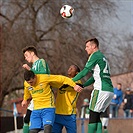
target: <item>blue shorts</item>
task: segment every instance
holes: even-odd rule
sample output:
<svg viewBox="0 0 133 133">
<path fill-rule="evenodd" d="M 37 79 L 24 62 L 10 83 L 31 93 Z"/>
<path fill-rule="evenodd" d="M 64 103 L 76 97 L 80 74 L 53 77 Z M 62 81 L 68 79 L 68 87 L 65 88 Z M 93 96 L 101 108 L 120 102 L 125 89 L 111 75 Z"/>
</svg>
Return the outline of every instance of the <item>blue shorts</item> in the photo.
<svg viewBox="0 0 133 133">
<path fill-rule="evenodd" d="M 52 127 L 55 119 L 55 108 L 43 108 L 45 109 L 34 110 L 32 111 L 30 119 L 30 129 L 44 129 L 44 125 L 52 125 Z"/>
<path fill-rule="evenodd" d="M 63 126 L 64 128 L 65 126 L 67 133 L 77 133 L 76 119 L 76 115 L 75 114 L 71 115 L 62 115 L 56 114 L 55 117 L 55 121 L 52 129 L 52 133 L 62 133 Z"/>
</svg>

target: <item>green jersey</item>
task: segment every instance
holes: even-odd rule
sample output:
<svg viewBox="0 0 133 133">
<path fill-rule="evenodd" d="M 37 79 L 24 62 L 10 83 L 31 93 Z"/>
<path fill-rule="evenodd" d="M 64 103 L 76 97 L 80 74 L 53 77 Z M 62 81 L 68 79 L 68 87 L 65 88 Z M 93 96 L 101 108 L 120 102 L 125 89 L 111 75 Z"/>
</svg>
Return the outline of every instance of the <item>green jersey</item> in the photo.
<svg viewBox="0 0 133 133">
<path fill-rule="evenodd" d="M 50 74 L 50 72 L 47 62 L 43 59 L 38 59 L 37 61 L 32 64 L 32 66 L 31 70 L 36 74 Z"/>
<path fill-rule="evenodd" d="M 90 84 L 94 83 L 93 86 L 94 84 L 94 89 L 99 90 L 113 92 L 113 88 L 112 83 L 110 77 L 110 70 L 108 62 L 105 56 L 98 50 L 99 51 L 97 51 L 90 55 L 90 56 L 83 70 L 74 77 L 73 80 L 76 81 L 80 79 L 88 74 L 88 72 L 92 72 L 92 77 L 87 80 L 83 85 L 85 86 L 92 85 Z"/>
</svg>

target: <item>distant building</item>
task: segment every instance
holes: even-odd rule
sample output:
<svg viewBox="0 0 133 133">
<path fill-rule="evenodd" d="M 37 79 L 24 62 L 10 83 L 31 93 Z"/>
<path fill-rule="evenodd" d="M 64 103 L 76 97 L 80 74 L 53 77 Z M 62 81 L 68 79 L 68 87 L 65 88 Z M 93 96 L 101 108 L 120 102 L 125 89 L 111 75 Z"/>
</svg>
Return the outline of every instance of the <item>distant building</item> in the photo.
<svg viewBox="0 0 133 133">
<path fill-rule="evenodd" d="M 131 91 L 133 91 L 133 72 L 129 72 L 131 73 L 126 73 L 112 76 L 111 79 L 113 83 L 113 86 L 116 87 L 117 83 L 121 83 L 122 85 L 122 89 L 124 93 L 126 89 L 127 88 L 131 88 Z"/>
</svg>

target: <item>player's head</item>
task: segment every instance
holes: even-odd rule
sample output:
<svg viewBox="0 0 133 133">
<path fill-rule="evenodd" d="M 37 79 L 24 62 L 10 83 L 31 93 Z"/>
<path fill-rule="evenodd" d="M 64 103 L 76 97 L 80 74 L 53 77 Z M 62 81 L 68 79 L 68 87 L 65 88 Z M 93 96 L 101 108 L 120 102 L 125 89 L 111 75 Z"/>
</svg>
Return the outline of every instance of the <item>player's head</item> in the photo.
<svg viewBox="0 0 133 133">
<path fill-rule="evenodd" d="M 37 51 L 35 47 L 33 46 L 25 46 L 27 47 L 23 48 L 22 52 L 23 52 L 25 59 L 26 60 L 30 63 L 34 62 L 32 61 L 34 56 L 37 56 Z"/>
<path fill-rule="evenodd" d="M 99 49 L 99 41 L 95 38 L 93 38 L 86 41 L 86 48 L 85 49 L 89 55 L 93 53 Z"/>
<path fill-rule="evenodd" d="M 36 83 L 37 78 L 33 71 L 30 71 L 26 70 L 24 74 L 24 78 L 28 84 L 31 84 L 29 85 L 34 86 Z"/>
<path fill-rule="evenodd" d="M 80 68 L 76 65 L 71 65 L 68 70 L 68 77 L 73 78 L 75 76 L 76 76 L 77 73 L 80 72 Z"/>
</svg>

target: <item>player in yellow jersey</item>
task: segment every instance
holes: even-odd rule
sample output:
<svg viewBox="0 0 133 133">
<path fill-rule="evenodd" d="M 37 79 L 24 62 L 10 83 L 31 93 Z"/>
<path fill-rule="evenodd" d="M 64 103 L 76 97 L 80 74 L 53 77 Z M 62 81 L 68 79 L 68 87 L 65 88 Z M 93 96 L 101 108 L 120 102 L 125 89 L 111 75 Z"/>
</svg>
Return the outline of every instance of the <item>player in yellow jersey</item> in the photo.
<svg viewBox="0 0 133 133">
<path fill-rule="evenodd" d="M 66 86 L 62 86 L 57 92 L 56 103 L 55 102 L 56 107 L 56 111 L 55 120 L 52 130 L 52 133 L 62 133 L 63 126 L 64 128 L 65 126 L 67 133 L 75 133 L 77 132 L 76 119 L 76 104 L 79 94 L 79 93 L 74 90 L 73 87 L 69 86 L 68 87 Z M 68 76 L 69 78 L 73 78 L 80 70 L 78 66 L 76 65 L 71 65 L 68 70 Z M 77 81 L 76 83 L 81 84 L 81 81 Z"/>
<path fill-rule="evenodd" d="M 69 78 L 64 76 L 59 75 L 55 75 L 41 74 L 35 75 L 34 72 L 30 71 L 26 71 L 24 74 L 24 80 L 25 78 L 24 87 L 24 99 L 22 102 L 22 106 L 28 105 L 27 104 L 27 100 L 31 97 L 32 97 L 34 104 L 34 108 L 31 115 L 30 120 L 30 133 L 37 133 L 41 130 L 44 129 L 44 133 L 51 133 L 51 132 L 55 117 L 55 112 L 54 97 L 53 93 L 50 87 L 58 88 L 62 86 L 63 85 L 68 85 L 74 88 L 79 92 L 83 89 L 79 86 Z"/>
</svg>

